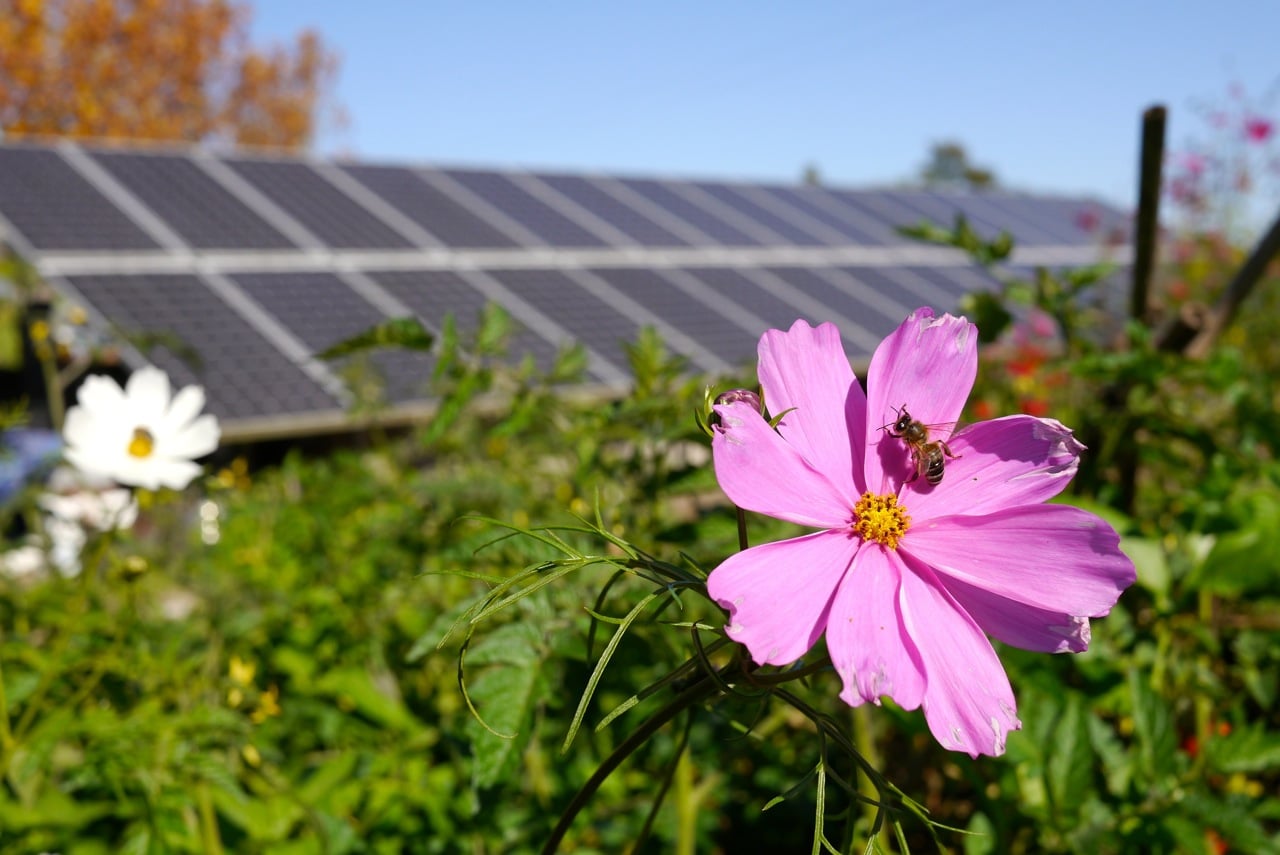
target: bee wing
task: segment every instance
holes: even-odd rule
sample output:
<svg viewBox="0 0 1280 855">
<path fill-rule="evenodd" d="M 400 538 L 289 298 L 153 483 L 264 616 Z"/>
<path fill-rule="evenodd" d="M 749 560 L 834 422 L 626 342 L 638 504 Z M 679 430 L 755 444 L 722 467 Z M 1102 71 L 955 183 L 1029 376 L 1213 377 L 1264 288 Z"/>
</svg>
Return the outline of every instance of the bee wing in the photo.
<svg viewBox="0 0 1280 855">
<path fill-rule="evenodd" d="M 932 440 L 952 438 L 970 426 L 957 421 L 937 423 L 931 423 L 924 425 L 929 432 L 929 438 Z"/>
</svg>

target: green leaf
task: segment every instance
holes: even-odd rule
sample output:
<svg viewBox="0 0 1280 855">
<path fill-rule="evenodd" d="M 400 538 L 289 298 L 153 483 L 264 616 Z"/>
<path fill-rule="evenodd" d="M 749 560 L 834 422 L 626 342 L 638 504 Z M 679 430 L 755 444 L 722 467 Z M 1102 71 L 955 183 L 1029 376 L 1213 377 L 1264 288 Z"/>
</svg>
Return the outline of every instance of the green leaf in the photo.
<svg viewBox="0 0 1280 855">
<path fill-rule="evenodd" d="M 984 813 L 980 812 L 974 814 L 971 818 L 967 828 L 968 834 L 963 837 L 963 849 L 964 855 L 993 855 L 996 851 L 997 842 L 994 825 Z"/>
<path fill-rule="evenodd" d="M 349 707 L 375 722 L 400 731 L 410 731 L 418 729 L 418 722 L 403 704 L 400 698 L 386 693 L 375 684 L 374 677 L 365 668 L 347 667 L 328 672 L 317 681 L 315 688 L 317 692 L 334 696 L 341 707 Z M 392 682 L 388 680 L 383 684 L 390 686 Z"/>
<path fill-rule="evenodd" d="M 318 354 L 320 359 L 331 360 L 356 353 L 384 347 L 395 347 L 419 351 L 429 351 L 434 342 L 434 337 L 426 330 L 421 321 L 414 317 L 401 317 L 383 321 L 364 331 L 335 344 Z"/>
<path fill-rule="evenodd" d="M 1121 537 L 1120 548 L 1134 563 L 1137 573 L 1137 582 L 1155 595 L 1159 603 L 1166 603 L 1172 576 L 1165 552 L 1158 542 L 1151 538 L 1131 537 Z"/>
<path fill-rule="evenodd" d="M 472 718 L 466 725 L 472 741 L 473 761 L 472 775 L 473 785 L 479 789 L 487 788 L 504 779 L 529 741 L 528 723 L 535 705 L 547 695 L 546 683 L 536 662 L 522 665 L 498 665 L 487 668 L 467 683 L 468 692 L 477 709 L 485 718 L 484 724 Z"/>
<path fill-rule="evenodd" d="M 1087 713 L 1079 695 L 1071 693 L 1056 724 L 1045 768 L 1046 779 L 1057 828 L 1067 828 L 1072 824 L 1091 787 L 1094 758 L 1089 739 Z"/>
<path fill-rule="evenodd" d="M 1280 769 L 1280 733 L 1266 730 L 1264 724 L 1258 723 L 1254 725 L 1238 728 L 1226 736 L 1213 738 L 1204 749 L 1210 769 L 1225 773 L 1257 773 Z"/>
<path fill-rule="evenodd" d="M 1166 701 L 1153 690 L 1149 683 L 1149 675 L 1136 669 L 1130 669 L 1128 681 L 1133 708 L 1134 726 L 1139 758 L 1138 771 L 1148 784 L 1161 786 L 1173 772 L 1177 745 L 1172 713 Z"/>
</svg>

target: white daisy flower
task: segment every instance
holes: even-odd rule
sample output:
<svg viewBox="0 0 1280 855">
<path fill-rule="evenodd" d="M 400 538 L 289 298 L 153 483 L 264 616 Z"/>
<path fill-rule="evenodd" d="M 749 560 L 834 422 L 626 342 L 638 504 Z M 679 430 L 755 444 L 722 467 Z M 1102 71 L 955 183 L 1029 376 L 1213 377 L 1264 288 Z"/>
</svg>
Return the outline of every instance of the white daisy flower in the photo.
<svg viewBox="0 0 1280 855">
<path fill-rule="evenodd" d="M 62 434 L 66 442 L 65 459 L 87 474 L 105 476 L 118 482 L 150 489 L 166 488 L 184 489 L 202 469 L 192 461 L 216 449 L 221 432 L 216 419 L 211 413 L 197 417 L 205 402 L 203 388 L 190 385 L 171 398 L 168 375 L 151 365 L 133 373 L 123 390 L 112 378 L 98 375 L 88 377 L 78 390 L 77 405 L 68 410 Z"/>
<path fill-rule="evenodd" d="M 77 523 L 89 528 L 104 532 L 113 529 L 130 529 L 136 521 L 139 508 L 131 490 L 123 488 L 112 488 L 99 491 L 84 490 L 68 494 L 46 493 L 37 501 L 46 512 L 63 520 Z"/>
</svg>

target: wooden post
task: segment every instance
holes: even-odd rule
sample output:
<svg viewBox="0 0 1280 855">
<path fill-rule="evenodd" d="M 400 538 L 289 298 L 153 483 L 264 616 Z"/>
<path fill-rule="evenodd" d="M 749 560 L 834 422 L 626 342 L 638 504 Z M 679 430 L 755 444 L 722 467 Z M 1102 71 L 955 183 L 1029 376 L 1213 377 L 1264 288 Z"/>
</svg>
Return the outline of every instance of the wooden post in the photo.
<svg viewBox="0 0 1280 855">
<path fill-rule="evenodd" d="M 1143 112 L 1142 123 L 1138 209 L 1135 216 L 1135 236 L 1130 307 L 1130 316 L 1133 320 L 1145 323 L 1147 319 L 1148 298 L 1158 242 L 1159 210 L 1167 112 L 1165 107 L 1156 104 Z"/>
</svg>

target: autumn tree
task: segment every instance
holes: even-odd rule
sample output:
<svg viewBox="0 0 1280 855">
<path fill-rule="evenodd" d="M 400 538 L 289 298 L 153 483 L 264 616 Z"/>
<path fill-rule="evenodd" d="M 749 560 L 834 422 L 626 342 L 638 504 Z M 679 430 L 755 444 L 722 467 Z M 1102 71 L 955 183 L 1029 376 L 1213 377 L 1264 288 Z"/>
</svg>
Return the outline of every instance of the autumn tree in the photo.
<svg viewBox="0 0 1280 855">
<path fill-rule="evenodd" d="M 336 60 L 313 31 L 303 32 L 292 45 L 258 49 L 246 38 L 251 8 L 228 0 L 0 0 L 0 128 L 8 136 L 35 135 L 197 142 L 232 141 L 239 144 L 297 148 L 305 147 L 315 134 L 319 107 L 335 72 Z"/>
</svg>

